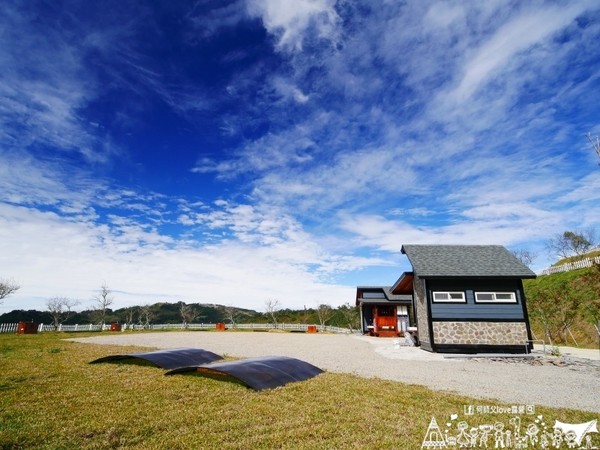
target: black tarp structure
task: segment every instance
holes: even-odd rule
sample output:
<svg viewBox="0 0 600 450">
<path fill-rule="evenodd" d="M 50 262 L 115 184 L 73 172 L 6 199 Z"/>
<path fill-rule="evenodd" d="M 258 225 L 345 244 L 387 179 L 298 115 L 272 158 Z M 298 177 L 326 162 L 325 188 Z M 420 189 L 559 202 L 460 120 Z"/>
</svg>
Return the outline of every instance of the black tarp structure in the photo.
<svg viewBox="0 0 600 450">
<path fill-rule="evenodd" d="M 196 372 L 207 375 L 213 375 L 218 374 L 235 378 L 251 388 L 258 390 L 275 388 L 291 382 L 304 381 L 322 373 L 321 369 L 309 363 L 295 358 L 280 356 L 266 356 L 246 359 L 183 367 L 168 371 L 164 375 L 170 375 L 183 373 Z"/>
<path fill-rule="evenodd" d="M 146 360 L 164 369 L 174 369 L 188 366 L 205 364 L 223 359 L 222 357 L 212 352 L 203 349 L 195 348 L 181 348 L 177 349 L 169 349 L 146 352 L 127 354 L 113 355 L 104 357 L 91 361 L 90 364 L 120 361 L 134 358 Z"/>
</svg>

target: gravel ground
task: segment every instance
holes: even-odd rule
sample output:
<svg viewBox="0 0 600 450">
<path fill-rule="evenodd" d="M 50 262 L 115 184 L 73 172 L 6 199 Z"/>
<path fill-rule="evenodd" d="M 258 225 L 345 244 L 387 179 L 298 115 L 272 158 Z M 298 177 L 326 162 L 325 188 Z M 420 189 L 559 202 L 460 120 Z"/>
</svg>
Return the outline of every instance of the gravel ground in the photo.
<svg viewBox="0 0 600 450">
<path fill-rule="evenodd" d="M 397 347 L 394 339 L 389 339 L 347 335 L 264 332 L 224 332 L 184 332 L 114 334 L 70 340 L 85 343 L 140 346 L 158 348 L 170 348 L 193 347 L 206 349 L 225 356 L 244 357 L 275 355 L 299 358 L 328 371 L 354 374 L 365 377 L 375 377 L 426 386 L 439 391 L 450 391 L 484 400 L 480 405 L 528 405 L 533 404 L 569 408 L 600 413 L 600 353 L 596 350 L 567 349 L 560 359 L 545 357 L 538 350 L 535 360 L 528 358 L 449 358 L 412 347 Z"/>
</svg>

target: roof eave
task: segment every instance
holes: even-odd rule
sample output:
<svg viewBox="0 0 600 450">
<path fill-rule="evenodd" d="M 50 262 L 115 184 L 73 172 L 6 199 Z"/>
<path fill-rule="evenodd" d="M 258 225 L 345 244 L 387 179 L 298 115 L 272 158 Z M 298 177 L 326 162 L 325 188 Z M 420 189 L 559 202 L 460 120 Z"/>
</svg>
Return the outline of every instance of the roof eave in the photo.
<svg viewBox="0 0 600 450">
<path fill-rule="evenodd" d="M 527 275 L 522 274 L 518 275 L 475 275 L 471 274 L 457 275 L 443 275 L 427 274 L 423 275 L 418 273 L 416 276 L 423 279 L 448 279 L 467 278 L 490 279 L 533 279 L 537 277 L 537 274 Z"/>
<path fill-rule="evenodd" d="M 389 290 L 391 294 L 396 295 L 412 295 L 413 291 L 412 287 L 414 276 L 414 272 L 410 271 L 411 272 L 404 272 L 396 282 L 391 286 Z"/>
</svg>

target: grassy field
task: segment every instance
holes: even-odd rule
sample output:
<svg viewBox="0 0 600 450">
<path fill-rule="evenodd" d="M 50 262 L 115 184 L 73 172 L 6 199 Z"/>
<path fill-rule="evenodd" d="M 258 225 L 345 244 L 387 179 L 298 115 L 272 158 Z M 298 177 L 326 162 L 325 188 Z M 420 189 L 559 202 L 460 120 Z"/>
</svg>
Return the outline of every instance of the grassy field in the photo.
<svg viewBox="0 0 600 450">
<path fill-rule="evenodd" d="M 435 392 L 426 388 L 393 382 L 332 373 L 326 373 L 304 382 L 290 384 L 273 390 L 257 392 L 235 383 L 193 375 L 163 376 L 163 370 L 146 364 L 87 364 L 93 359 L 111 354 L 139 351 L 141 348 L 104 346 L 67 342 L 62 339 L 73 336 L 65 333 L 45 333 L 34 335 L 0 334 L 0 448 L 71 449 L 81 448 L 240 449 L 268 448 L 319 449 L 375 448 L 380 449 L 419 449 L 433 415 L 443 430 L 452 414 L 458 414 L 472 426 L 500 421 L 508 424 L 509 414 L 477 414 L 464 419 L 464 405 L 492 405 L 496 403 Z M 535 415 L 542 415 L 553 423 L 554 419 L 574 423 L 597 419 L 592 413 L 536 407 Z"/>
</svg>

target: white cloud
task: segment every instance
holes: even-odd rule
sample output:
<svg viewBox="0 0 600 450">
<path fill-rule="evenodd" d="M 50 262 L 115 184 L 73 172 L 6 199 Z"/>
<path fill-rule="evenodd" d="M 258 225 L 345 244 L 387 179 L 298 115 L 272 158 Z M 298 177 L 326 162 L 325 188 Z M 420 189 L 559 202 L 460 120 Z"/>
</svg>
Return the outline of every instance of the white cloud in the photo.
<svg viewBox="0 0 600 450">
<path fill-rule="evenodd" d="M 562 5 L 550 6 L 530 10 L 526 7 L 512 18 L 501 26 L 481 45 L 472 52 L 464 66 L 460 80 L 455 88 L 448 93 L 449 100 L 454 104 L 459 104 L 466 101 L 482 86 L 488 83 L 501 72 L 514 64 L 513 60 L 518 54 L 522 54 L 535 45 L 543 45 L 547 39 L 570 24 L 575 18 L 587 10 L 592 4 L 588 2 L 575 2 L 566 6 Z M 527 58 L 525 54 L 521 57 Z"/>
<path fill-rule="evenodd" d="M 295 114 L 293 124 L 278 119 L 283 110 L 275 107 L 269 133 L 249 144 L 245 143 L 232 159 L 222 164 L 223 172 L 252 174 L 254 200 L 299 212 L 373 213 L 378 218 L 382 211 L 408 212 L 419 225 L 384 229 L 361 243 L 395 252 L 403 238 L 388 236 L 403 232 L 422 242 L 428 237 L 456 242 L 499 242 L 511 244 L 541 237 L 563 223 L 556 211 L 556 199 L 575 186 L 585 168 L 576 168 L 569 158 L 569 145 L 577 131 L 567 112 L 568 105 L 591 110 L 589 93 L 596 91 L 597 79 L 583 63 L 591 61 L 597 29 L 585 12 L 597 7 L 592 1 L 560 6 L 543 4 L 507 6 L 505 2 L 486 2 L 466 5 L 458 2 L 404 3 L 389 2 L 363 16 L 352 16 L 352 6 L 344 5 L 344 37 L 336 51 L 312 51 L 309 58 L 295 52 L 290 63 L 293 72 L 286 70 L 275 78 L 281 93 L 290 96 L 297 85 L 310 94 L 308 114 Z M 325 213 L 322 220 L 334 228 L 339 225 L 338 218 Z M 450 215 L 452 222 L 437 228 L 434 223 Z M 307 153 L 299 153 L 299 142 L 311 144 Z M 378 224 L 366 221 L 377 229 Z M 579 71 L 569 71 L 575 65 Z"/>
<path fill-rule="evenodd" d="M 431 6 L 423 17 L 423 25 L 427 28 L 431 28 L 433 32 L 438 32 L 450 26 L 455 22 L 465 20 L 466 11 L 464 5 L 460 4 L 452 4 L 448 2 L 439 2 L 431 5 Z"/>
<path fill-rule="evenodd" d="M 393 208 L 387 212 L 392 216 L 405 216 L 412 217 L 410 216 L 421 217 L 432 216 L 436 212 L 432 210 L 425 207 L 405 208 Z"/>
<path fill-rule="evenodd" d="M 396 153 L 388 149 L 373 149 L 360 151 L 340 152 L 332 161 L 302 170 L 292 167 L 283 170 L 273 171 L 265 176 L 258 182 L 254 193 L 265 201 L 283 205 L 290 201 L 294 201 L 296 205 L 304 210 L 321 207 L 328 209 L 347 202 L 351 199 L 355 199 L 357 208 L 365 201 L 368 194 L 375 195 L 396 190 L 399 185 L 408 188 L 413 180 L 409 171 L 398 167 L 398 171 L 402 176 L 391 173 L 388 169 L 395 161 Z"/>
<path fill-rule="evenodd" d="M 285 307 L 298 308 L 320 301 L 338 304 L 352 300 L 352 288 L 322 282 L 320 275 L 306 270 L 308 264 L 321 264 L 322 256 L 314 254 L 315 246 L 299 239 L 256 245 L 243 239 L 227 241 L 214 245 L 192 247 L 181 244 L 172 247 L 167 245 L 171 239 L 132 226 L 120 227 L 117 235 L 108 226 L 69 222 L 53 213 L 41 213 L 29 209 L 0 204 L 0 272 L 18 281 L 23 288 L 4 303 L 3 310 L 19 309 L 22 304 L 30 308 L 43 309 L 45 299 L 57 294 L 84 300 L 83 308 L 102 282 L 106 281 L 111 289 L 118 293 L 115 308 L 158 301 L 174 301 L 183 299 L 187 301 L 228 304 L 260 309 L 267 298 L 277 297 Z M 272 233 L 278 224 L 262 221 L 258 226 L 266 236 Z M 244 219 L 238 219 L 239 234 L 244 234 Z M 340 269 L 331 266 L 328 270 Z"/>
<path fill-rule="evenodd" d="M 505 207 L 499 206 L 499 211 L 487 216 L 485 208 L 468 211 L 465 217 L 451 216 L 449 222 L 445 224 L 426 225 L 412 224 L 400 219 L 391 220 L 375 215 L 358 215 L 346 218 L 340 227 L 356 235 L 355 239 L 365 245 L 389 252 L 399 252 L 403 244 L 497 244 L 509 246 L 547 236 L 548 229 L 531 227 L 537 221 L 543 223 L 534 212 L 532 221 L 527 212 L 522 215 L 510 209 L 511 204 Z M 503 209 L 510 214 L 509 220 L 500 213 Z M 529 229 L 519 228 L 518 224 L 530 227 Z M 542 218 L 547 215 L 541 212 Z M 490 207 L 494 212 L 496 207 Z M 467 216 L 478 216 L 472 218 Z"/>
<path fill-rule="evenodd" d="M 221 28 L 228 27 L 234 27 L 240 22 L 245 19 L 245 9 L 244 0 L 237 0 L 225 5 L 207 10 L 202 3 L 195 3 L 192 9 L 188 13 L 186 17 L 193 27 L 193 33 L 188 36 L 189 41 L 194 41 L 199 37 L 205 39 L 209 38 L 217 33 Z"/>
<path fill-rule="evenodd" d="M 594 202 L 600 200 L 600 177 L 598 173 L 591 173 L 582 179 L 577 181 L 573 187 L 573 188 L 559 198 L 560 202 L 575 202 L 580 203 Z"/>
<path fill-rule="evenodd" d="M 162 234 L 155 228 L 127 216 L 109 215 L 107 224 L 96 221 L 75 221 L 54 212 L 43 212 L 30 208 L 0 203 L 0 274 L 17 280 L 23 289 L 3 303 L 2 310 L 20 309 L 23 303 L 29 308 L 43 309 L 47 298 L 58 295 L 81 299 L 83 308 L 91 306 L 89 301 L 104 280 L 115 293 L 115 308 L 159 301 L 187 301 L 236 305 L 260 310 L 267 298 L 278 298 L 285 307 L 297 308 L 322 302 L 338 304 L 353 300 L 353 288 L 334 283 L 336 274 L 385 263 L 378 259 L 339 254 L 329 254 L 293 219 L 273 211 L 261 212 L 252 206 L 218 202 L 217 209 L 204 213 L 190 212 L 185 221 L 189 227 L 198 226 L 220 232 L 228 236 L 212 243 L 193 242 L 184 238 L 179 240 Z"/>
<path fill-rule="evenodd" d="M 3 309 L 12 309 L 21 302 L 62 294 L 88 300 L 103 280 L 118 293 L 123 305 L 169 299 L 223 303 L 260 308 L 266 298 L 278 297 L 285 306 L 299 307 L 316 299 L 339 303 L 353 299 L 352 288 L 337 285 L 341 273 L 352 285 L 359 269 L 395 263 L 402 243 L 490 243 L 539 245 L 541 240 L 579 221 L 589 227 L 599 223 L 597 166 L 591 151 L 584 157 L 584 133 L 594 129 L 599 72 L 595 62 L 598 22 L 582 12 L 597 5 L 589 3 L 511 5 L 501 2 L 384 2 L 376 7 L 364 2 L 239 0 L 205 14 L 202 1 L 188 14 L 187 44 L 198 46 L 216 43 L 219 31 L 241 24 L 249 30 L 260 20 L 274 41 L 278 53 L 248 64 L 245 60 L 252 51 L 265 52 L 264 42 L 251 49 L 241 47 L 219 57 L 240 67 L 213 95 L 164 72 L 161 65 L 130 43 L 136 21 L 89 31 L 88 38 L 68 46 L 61 35 L 51 33 L 46 39 L 22 36 L 33 49 L 29 54 L 18 47 L 20 33 L 8 37 L 17 44 L 0 49 L 0 98 L 0 134 L 10 150 L 0 150 L 0 227 L 0 275 L 15 277 L 24 287 Z M 62 164 L 59 159 L 42 161 L 21 151 L 37 141 L 99 161 L 119 147 L 103 137 L 103 123 L 84 123 L 80 112 L 103 92 L 85 62 L 90 50 L 99 56 L 95 62 L 111 85 L 130 94 L 127 107 L 143 110 L 149 101 L 166 105 L 179 115 L 218 105 L 223 145 L 203 149 L 192 172 L 204 175 L 194 190 L 205 202 L 178 199 L 111 185 L 99 175 Z M 48 75 L 43 83 L 23 71 L 25 64 Z M 12 31 L 29 22 L 9 10 Z M 181 137 L 202 129 L 181 125 Z M 121 110 L 119 118 L 141 120 Z M 212 173 L 222 185 L 206 183 Z M 165 168 L 166 178 L 179 176 Z M 187 189 L 182 176 L 177 188 Z"/>
<path fill-rule="evenodd" d="M 62 164 L 58 161 L 47 160 L 41 161 L 22 151 L 0 151 L 0 201 L 21 204 L 55 207 L 64 213 L 78 215 L 81 220 L 85 214 L 93 214 L 93 210 L 87 209 L 89 199 L 98 191 L 104 189 L 105 185 L 103 181 L 90 177 L 85 172 L 68 165 Z M 65 184 L 66 179 L 69 183 Z"/>
<path fill-rule="evenodd" d="M 273 83 L 275 90 L 284 98 L 290 98 L 298 103 L 303 104 L 310 100 L 310 96 L 303 93 L 299 88 L 280 77 L 274 77 Z"/>
<path fill-rule="evenodd" d="M 24 11 L 28 9 L 7 4 L 0 22 L 3 32 L 0 36 L 0 65 L 4 68 L 0 73 L 0 134 L 6 148 L 20 149 L 35 145 L 50 145 L 62 150 L 81 154 L 91 162 L 102 162 L 116 149 L 103 146 L 96 136 L 98 131 L 81 119 L 78 111 L 97 95 L 98 86 L 83 60 L 83 49 L 80 43 L 69 41 L 60 29 L 36 29 L 38 23 Z"/>
<path fill-rule="evenodd" d="M 334 7 L 337 0 L 247 0 L 247 7 L 250 15 L 260 17 L 265 27 L 270 34 L 276 36 L 278 49 L 288 51 L 301 51 L 305 40 L 315 34 L 318 38 L 335 41 L 337 37 L 337 25 L 339 18 Z"/>
</svg>

